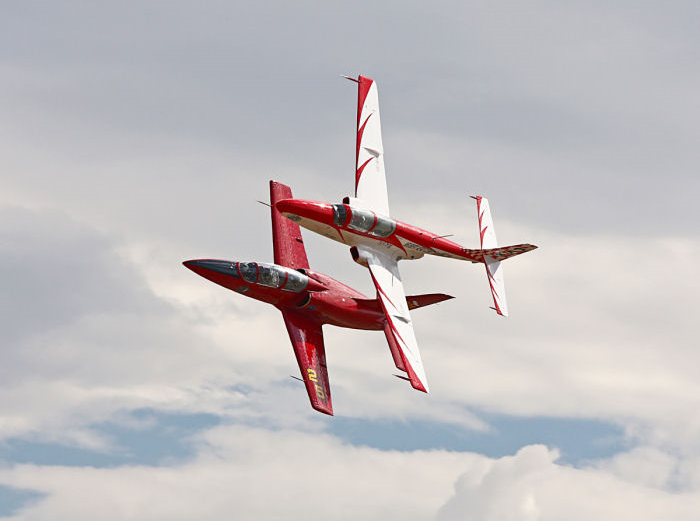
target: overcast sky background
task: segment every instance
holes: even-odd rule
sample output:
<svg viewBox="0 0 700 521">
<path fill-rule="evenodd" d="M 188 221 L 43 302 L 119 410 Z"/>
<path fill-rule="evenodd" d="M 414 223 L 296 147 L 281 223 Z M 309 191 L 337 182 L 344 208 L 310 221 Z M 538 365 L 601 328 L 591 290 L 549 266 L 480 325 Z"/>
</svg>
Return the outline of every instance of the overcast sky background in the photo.
<svg viewBox="0 0 700 521">
<path fill-rule="evenodd" d="M 695 520 L 700 507 L 700 354 L 698 348 L 700 141 L 700 8 L 696 2 L 352 2 L 22 2 L 0 5 L 0 320 L 0 517 L 13 520 L 279 519 L 311 514 L 332 519 L 588 520 L 592 519 Z M 204 257 L 272 261 L 269 211 L 255 201 L 267 199 L 270 178 L 289 184 L 298 197 L 336 201 L 353 191 L 356 87 L 338 74 L 372 76 L 378 82 L 392 215 L 468 245 L 479 244 L 475 208 L 469 194 L 489 196 L 501 244 L 532 242 L 541 248 L 505 263 L 511 317 L 502 319 L 489 310 L 490 296 L 482 268 L 430 257 L 400 265 L 407 293 L 448 292 L 456 299 L 412 313 L 432 394 L 417 393 L 397 378 L 382 333 L 324 328 L 335 418 L 313 412 L 302 386 L 292 378 L 298 371 L 283 323 L 276 309 L 217 287 L 180 266 L 183 260 Z M 367 271 L 352 263 L 347 247 L 304 232 L 311 266 L 373 296 Z"/>
</svg>

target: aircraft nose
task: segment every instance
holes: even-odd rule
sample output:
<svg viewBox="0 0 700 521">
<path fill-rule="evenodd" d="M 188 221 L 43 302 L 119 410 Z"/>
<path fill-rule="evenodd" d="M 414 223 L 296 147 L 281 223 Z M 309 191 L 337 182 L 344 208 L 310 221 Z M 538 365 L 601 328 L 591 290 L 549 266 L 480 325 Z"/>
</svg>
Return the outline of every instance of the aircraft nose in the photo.
<svg viewBox="0 0 700 521">
<path fill-rule="evenodd" d="M 295 217 L 301 217 L 310 219 L 319 222 L 327 224 L 332 224 L 333 216 L 333 210 L 332 205 L 322 202 L 298 199 L 286 199 L 277 202 L 275 205 L 276 209 L 284 215 L 292 220 L 299 220 Z"/>
<path fill-rule="evenodd" d="M 184 261 L 183 265 L 196 273 L 201 275 L 207 271 L 211 271 L 230 276 L 238 276 L 235 262 L 223 260 L 205 259 L 199 259 L 197 260 L 192 260 Z"/>
</svg>

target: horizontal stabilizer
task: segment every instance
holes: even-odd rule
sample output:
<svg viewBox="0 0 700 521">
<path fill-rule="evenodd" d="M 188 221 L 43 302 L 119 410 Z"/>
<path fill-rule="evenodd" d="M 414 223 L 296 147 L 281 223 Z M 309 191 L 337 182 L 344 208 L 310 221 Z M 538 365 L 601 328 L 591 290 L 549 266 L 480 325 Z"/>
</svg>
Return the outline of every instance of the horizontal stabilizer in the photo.
<svg viewBox="0 0 700 521">
<path fill-rule="evenodd" d="M 405 298 L 409 310 L 411 310 L 439 303 L 454 298 L 453 296 L 439 293 L 432 294 L 426 294 L 406 296 Z M 382 311 L 383 309 L 378 299 L 355 299 L 358 305 L 365 308 L 373 310 Z"/>
<path fill-rule="evenodd" d="M 501 316 L 507 316 L 508 312 L 503 273 L 500 261 L 506 258 L 528 250 L 523 247 L 522 251 L 515 252 L 514 247 L 498 248 L 497 241 L 489 204 L 487 199 L 480 196 L 475 196 L 477 207 L 481 249 L 480 254 L 485 267 L 494 305 L 493 309 Z"/>
<path fill-rule="evenodd" d="M 453 296 L 444 294 L 436 293 L 438 294 L 425 294 L 421 295 L 407 296 L 406 300 L 410 311 L 417 308 L 423 307 L 441 302 L 454 298 Z"/>
<path fill-rule="evenodd" d="M 493 260 L 501 261 L 520 254 L 528 252 L 537 248 L 537 246 L 530 244 L 519 244 L 508 246 L 491 248 L 481 250 L 483 254 L 484 258 L 495 259 Z"/>
<path fill-rule="evenodd" d="M 503 271 L 499 261 L 495 260 L 492 260 L 485 256 L 485 264 L 488 280 L 494 303 L 493 309 L 501 316 L 508 316 L 508 310 L 503 275 Z"/>
</svg>

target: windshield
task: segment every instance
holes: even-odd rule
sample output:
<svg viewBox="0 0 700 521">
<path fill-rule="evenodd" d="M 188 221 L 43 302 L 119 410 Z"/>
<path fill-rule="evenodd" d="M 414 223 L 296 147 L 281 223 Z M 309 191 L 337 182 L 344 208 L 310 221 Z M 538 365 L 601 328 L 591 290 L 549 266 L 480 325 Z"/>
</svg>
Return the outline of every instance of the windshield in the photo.
<svg viewBox="0 0 700 521">
<path fill-rule="evenodd" d="M 344 204 L 334 204 L 333 207 L 333 218 L 335 226 L 342 226 L 345 224 L 347 217 L 347 210 Z"/>
<path fill-rule="evenodd" d="M 243 279 L 248 282 L 253 283 L 257 282 L 257 264 L 253 262 L 246 263 L 238 263 L 239 270 Z"/>
</svg>

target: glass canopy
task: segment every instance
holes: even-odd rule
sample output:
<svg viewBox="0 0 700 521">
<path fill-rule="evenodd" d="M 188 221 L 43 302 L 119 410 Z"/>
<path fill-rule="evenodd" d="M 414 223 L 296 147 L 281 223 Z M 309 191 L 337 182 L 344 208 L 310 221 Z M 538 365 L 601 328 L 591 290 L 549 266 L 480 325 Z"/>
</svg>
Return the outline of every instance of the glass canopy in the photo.
<svg viewBox="0 0 700 521">
<path fill-rule="evenodd" d="M 380 216 L 369 210 L 353 208 L 348 205 L 340 204 L 333 205 L 334 225 L 343 227 L 347 223 L 347 228 L 379 237 L 385 238 L 391 235 L 396 229 L 396 222 L 388 217 Z M 348 213 L 350 218 L 348 223 Z"/>
</svg>

